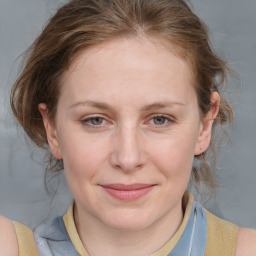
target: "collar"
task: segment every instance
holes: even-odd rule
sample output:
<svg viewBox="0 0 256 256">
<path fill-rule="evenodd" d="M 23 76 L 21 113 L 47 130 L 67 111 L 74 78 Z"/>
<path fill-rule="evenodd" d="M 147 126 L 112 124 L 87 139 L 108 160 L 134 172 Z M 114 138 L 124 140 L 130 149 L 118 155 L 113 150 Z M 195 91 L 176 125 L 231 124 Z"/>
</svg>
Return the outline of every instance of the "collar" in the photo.
<svg viewBox="0 0 256 256">
<path fill-rule="evenodd" d="M 194 198 L 192 194 L 190 192 L 186 191 L 183 197 L 183 204 L 186 204 L 185 213 L 181 224 L 176 232 L 164 246 L 159 250 L 150 256 L 160 256 L 167 255 L 171 252 L 178 242 L 183 234 L 188 222 L 191 212 L 193 205 Z M 76 250 L 80 256 L 89 256 L 84 247 L 79 236 L 75 225 L 73 211 L 74 213 L 74 200 L 73 200 L 66 214 L 63 216 L 63 220 L 68 233 L 71 240 Z"/>
</svg>

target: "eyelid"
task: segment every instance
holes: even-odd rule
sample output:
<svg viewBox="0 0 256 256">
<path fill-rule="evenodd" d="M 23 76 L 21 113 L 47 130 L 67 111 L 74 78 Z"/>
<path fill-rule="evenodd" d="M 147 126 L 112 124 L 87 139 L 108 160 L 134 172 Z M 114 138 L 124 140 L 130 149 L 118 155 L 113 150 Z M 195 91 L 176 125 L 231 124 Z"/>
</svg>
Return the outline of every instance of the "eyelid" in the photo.
<svg viewBox="0 0 256 256">
<path fill-rule="evenodd" d="M 148 119 L 150 119 L 158 117 L 164 117 L 170 120 L 174 121 L 175 119 L 176 118 L 168 114 L 158 113 L 155 114 L 151 114 Z"/>
<path fill-rule="evenodd" d="M 97 129 L 103 128 L 107 125 L 112 123 L 109 119 L 109 118 L 102 114 L 93 114 L 82 117 L 79 122 L 83 124 L 81 125 L 88 127 L 88 128 Z M 157 128 L 162 128 L 167 127 L 172 124 L 175 120 L 175 117 L 172 116 L 168 114 L 156 113 L 157 114 L 152 114 L 147 118 L 145 123 Z M 162 117 L 166 119 L 168 123 L 160 125 L 154 124 L 150 124 L 150 121 L 155 118 L 157 118 L 158 117 Z M 99 125 L 94 125 L 89 123 L 90 119 L 91 120 L 95 118 L 99 118 L 103 119 L 103 123 Z"/>
<path fill-rule="evenodd" d="M 162 117 L 166 118 L 167 122 L 168 120 L 167 124 L 160 125 L 152 124 L 154 126 L 158 128 L 165 127 L 169 126 L 169 125 L 175 121 L 175 118 L 172 116 L 166 114 L 158 113 L 160 114 L 155 114 L 149 115 L 151 116 L 147 119 L 148 121 L 146 122 L 150 122 L 153 119 L 158 117 Z"/>
<path fill-rule="evenodd" d="M 82 125 L 86 126 L 90 128 L 100 128 L 104 127 L 107 123 L 110 123 L 105 116 L 104 116 L 100 114 L 92 114 L 94 115 L 83 116 L 85 117 L 81 118 L 80 123 L 81 121 Z M 88 122 L 93 119 L 94 119 L 97 118 L 103 119 L 103 121 L 106 121 L 102 124 L 98 125 L 89 124 Z"/>
</svg>

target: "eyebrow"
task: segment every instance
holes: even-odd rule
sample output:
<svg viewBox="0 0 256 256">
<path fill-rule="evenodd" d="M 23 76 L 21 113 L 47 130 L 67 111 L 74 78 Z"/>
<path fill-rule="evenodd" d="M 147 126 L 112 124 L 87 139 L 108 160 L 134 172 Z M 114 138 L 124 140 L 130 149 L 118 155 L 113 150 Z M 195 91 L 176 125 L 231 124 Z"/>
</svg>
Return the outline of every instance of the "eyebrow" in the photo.
<svg viewBox="0 0 256 256">
<path fill-rule="evenodd" d="M 80 106 L 89 105 L 89 106 L 105 110 L 107 110 L 111 109 L 111 106 L 105 103 L 92 101 L 86 100 L 87 101 L 82 101 L 75 103 L 70 106 L 69 105 L 69 109 L 74 108 Z"/>
<path fill-rule="evenodd" d="M 181 102 L 171 101 L 164 101 L 162 102 L 156 102 L 152 104 L 146 105 L 141 108 L 141 111 L 148 111 L 154 109 L 159 109 L 169 107 L 175 106 L 173 105 L 185 106 L 185 104 Z M 87 101 L 82 101 L 75 103 L 70 106 L 69 105 L 69 109 L 74 108 L 79 106 L 83 106 L 87 105 L 93 107 L 104 110 L 111 110 L 112 108 L 109 104 L 101 102 L 86 100 Z"/>
<path fill-rule="evenodd" d="M 159 109 L 169 107 L 171 107 L 175 105 L 185 106 L 185 104 L 181 102 L 177 102 L 168 101 L 164 102 L 158 102 L 151 104 L 145 106 L 140 109 L 143 111 L 148 111 L 154 109 Z"/>
</svg>

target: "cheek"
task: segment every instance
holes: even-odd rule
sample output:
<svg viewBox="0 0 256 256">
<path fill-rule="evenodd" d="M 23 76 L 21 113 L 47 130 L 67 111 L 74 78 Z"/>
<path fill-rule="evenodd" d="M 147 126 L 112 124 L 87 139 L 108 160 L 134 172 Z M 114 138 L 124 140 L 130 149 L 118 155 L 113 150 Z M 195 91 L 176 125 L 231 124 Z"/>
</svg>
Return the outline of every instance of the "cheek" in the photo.
<svg viewBox="0 0 256 256">
<path fill-rule="evenodd" d="M 166 174 L 163 175 L 168 176 L 170 175 L 175 176 L 182 176 L 186 173 L 189 177 L 191 172 L 194 156 L 194 151 L 196 143 L 194 136 L 190 136 L 192 135 L 187 133 L 180 134 L 176 133 L 169 137 L 151 144 L 151 146 L 147 145 L 147 147 L 151 149 L 149 150 L 150 158 L 155 166 L 158 166 L 160 170 Z"/>
<path fill-rule="evenodd" d="M 105 162 L 107 154 L 108 145 L 106 141 L 97 139 L 95 136 L 86 135 L 78 132 L 68 133 L 63 130 L 60 134 L 60 142 L 61 140 L 60 146 L 63 158 L 65 169 L 67 176 L 74 176 L 72 177 L 78 179 L 84 176 L 89 177 L 93 177 L 95 173 L 99 170 L 101 165 Z"/>
</svg>

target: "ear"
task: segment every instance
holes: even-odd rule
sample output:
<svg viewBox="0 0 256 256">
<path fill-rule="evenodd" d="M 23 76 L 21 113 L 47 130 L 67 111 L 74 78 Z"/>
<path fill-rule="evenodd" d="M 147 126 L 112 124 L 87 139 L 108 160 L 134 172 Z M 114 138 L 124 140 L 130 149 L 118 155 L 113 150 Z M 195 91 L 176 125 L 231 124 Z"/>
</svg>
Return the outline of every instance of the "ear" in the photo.
<svg viewBox="0 0 256 256">
<path fill-rule="evenodd" d="M 48 143 L 50 147 L 51 151 L 55 158 L 60 159 L 62 159 L 62 155 L 60 149 L 59 143 L 55 126 L 48 116 L 48 112 L 47 105 L 43 103 L 41 103 L 38 105 L 38 109 L 41 114 L 43 118 L 43 121 L 47 136 Z"/>
<path fill-rule="evenodd" d="M 220 95 L 216 92 L 212 92 L 211 95 L 211 107 L 207 114 L 206 114 L 201 122 L 200 126 L 199 135 L 196 144 L 194 155 L 199 155 L 202 153 L 206 151 L 210 143 L 211 138 L 212 126 L 214 121 L 217 116 L 219 109 L 220 99 Z"/>
</svg>

